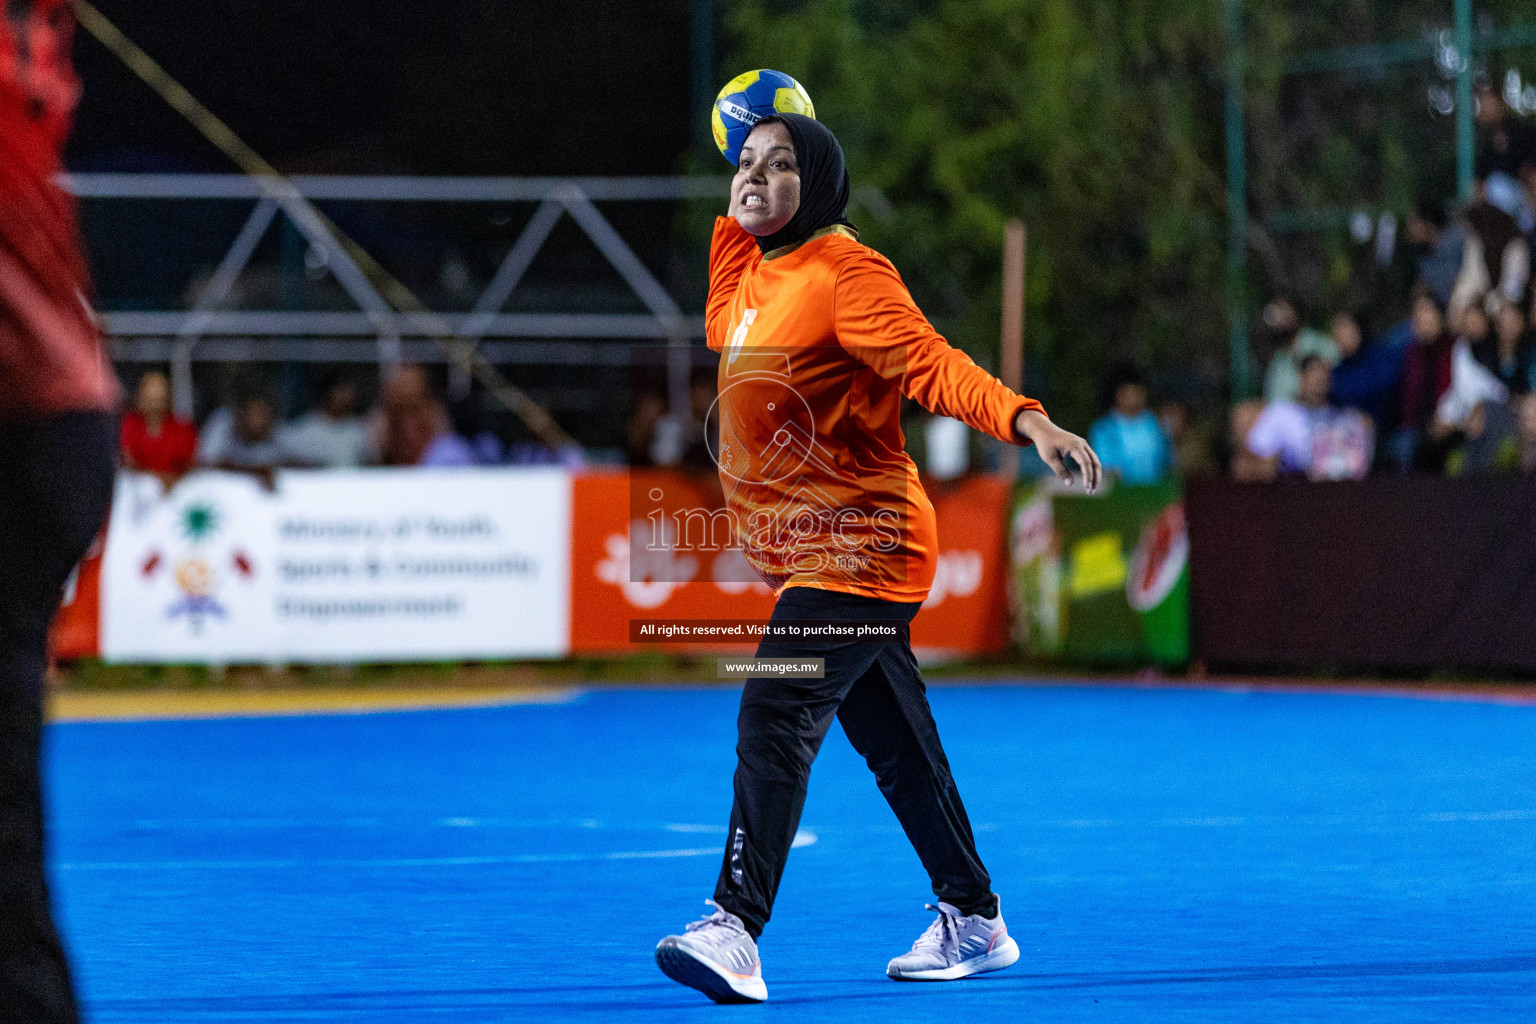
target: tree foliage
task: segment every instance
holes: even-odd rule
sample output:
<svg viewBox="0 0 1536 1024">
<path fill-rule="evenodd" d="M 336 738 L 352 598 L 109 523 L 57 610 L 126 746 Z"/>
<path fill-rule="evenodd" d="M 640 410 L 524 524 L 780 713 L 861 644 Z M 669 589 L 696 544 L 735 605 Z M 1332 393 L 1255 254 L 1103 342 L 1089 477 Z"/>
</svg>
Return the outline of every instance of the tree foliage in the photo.
<svg viewBox="0 0 1536 1024">
<path fill-rule="evenodd" d="M 1226 185 L 1223 100 L 1226 39 L 1222 0 L 807 0 L 797 3 L 745 0 L 729 12 L 730 70 L 776 67 L 800 78 L 847 151 L 856 195 L 852 215 L 867 242 L 891 257 L 936 325 L 981 362 L 996 365 L 1000 245 L 1005 221 L 1017 215 L 1029 225 L 1027 383 L 1080 427 L 1096 409 L 1098 376 L 1115 360 L 1137 358 L 1177 386 L 1202 382 L 1214 394 L 1224 377 L 1229 343 L 1225 293 Z M 1339 299 L 1358 257 L 1341 231 L 1322 232 L 1298 247 L 1263 230 L 1268 218 L 1289 208 L 1404 208 L 1425 182 L 1443 182 L 1452 156 L 1449 120 L 1427 110 L 1423 95 L 1430 62 L 1368 75 L 1285 76 L 1284 60 L 1295 51 L 1415 37 L 1451 10 L 1408 11 L 1380 0 L 1316 0 L 1308 5 L 1251 0 L 1245 6 L 1250 215 L 1257 226 L 1254 289 L 1301 286 L 1315 306 Z M 1516 19 L 1497 2 L 1490 17 L 1504 25 Z"/>
</svg>

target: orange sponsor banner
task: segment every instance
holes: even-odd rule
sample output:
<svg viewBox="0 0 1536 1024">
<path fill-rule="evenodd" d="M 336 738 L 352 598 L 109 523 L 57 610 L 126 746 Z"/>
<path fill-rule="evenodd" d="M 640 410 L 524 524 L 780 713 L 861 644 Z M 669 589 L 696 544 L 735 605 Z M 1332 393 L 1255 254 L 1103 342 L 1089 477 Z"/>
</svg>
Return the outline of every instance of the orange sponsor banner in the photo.
<svg viewBox="0 0 1536 1024">
<path fill-rule="evenodd" d="M 662 470 L 580 475 L 574 479 L 571 572 L 571 653 L 608 654 L 631 652 L 641 646 L 631 642 L 631 620 L 768 620 L 774 604 L 770 590 L 752 577 L 738 549 L 724 546 L 725 521 L 715 476 Z M 1009 484 L 994 478 L 978 477 L 945 485 L 927 484 L 937 515 L 940 550 L 935 585 L 911 629 L 914 647 L 947 655 L 976 655 L 1000 650 L 1007 644 L 1007 607 L 1004 552 Z M 707 651 L 751 650 L 754 644 L 667 644 L 664 649 Z"/>
<path fill-rule="evenodd" d="M 105 524 L 66 583 L 60 606 L 52 623 L 50 635 L 50 650 L 54 658 L 65 660 L 98 657 L 100 652 L 100 576 L 107 529 Z"/>
<path fill-rule="evenodd" d="M 1008 644 L 1008 603 L 1006 579 L 1006 533 L 1011 484 L 993 476 L 977 476 L 946 484 L 925 480 L 923 484 L 935 508 L 939 543 L 938 565 L 932 590 L 912 625 L 912 641 L 914 648 L 947 655 L 977 655 L 1002 651 Z"/>
<path fill-rule="evenodd" d="M 573 482 L 572 517 L 571 652 L 575 654 L 625 653 L 638 649 L 630 640 L 630 619 L 768 619 L 773 607 L 773 595 L 763 583 L 749 581 L 741 552 L 710 541 L 708 511 L 722 507 L 714 475 L 692 476 L 672 471 L 639 469 L 629 472 L 578 475 Z M 700 645 L 697 650 L 750 650 L 750 644 Z M 671 651 L 691 649 L 670 643 Z"/>
</svg>

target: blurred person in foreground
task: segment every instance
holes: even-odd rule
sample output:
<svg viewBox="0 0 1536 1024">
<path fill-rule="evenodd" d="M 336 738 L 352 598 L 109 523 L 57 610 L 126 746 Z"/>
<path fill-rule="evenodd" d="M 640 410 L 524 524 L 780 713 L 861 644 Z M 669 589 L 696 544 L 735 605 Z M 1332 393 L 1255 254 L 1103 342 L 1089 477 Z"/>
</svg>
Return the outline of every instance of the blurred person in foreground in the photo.
<svg viewBox="0 0 1536 1024">
<path fill-rule="evenodd" d="M 74 202 L 55 182 L 79 89 L 69 58 L 73 25 L 70 5 L 62 0 L 0 0 L 0 240 L 0 1018 L 11 1024 L 73 1024 L 79 1019 L 66 961 L 52 918 L 44 870 L 44 815 L 39 767 L 48 630 L 68 575 L 103 522 L 111 491 L 118 443 L 117 390 L 88 301 L 90 283 L 78 236 Z"/>
<path fill-rule="evenodd" d="M 1328 404 L 1331 374 L 1329 365 L 1321 356 L 1309 356 L 1302 360 L 1299 393 L 1294 401 L 1269 402 L 1244 438 L 1247 450 L 1262 460 L 1261 478 L 1273 478 L 1278 475 L 1301 475 L 1314 480 L 1360 480 L 1369 473 L 1374 449 L 1374 430 L 1369 419 L 1355 409 L 1340 409 Z"/>
<path fill-rule="evenodd" d="M 358 412 L 357 386 L 346 375 L 334 374 L 326 378 L 321 387 L 319 406 L 281 428 L 278 433 L 278 444 L 285 459 L 295 465 L 326 468 L 349 468 L 361 465 L 367 453 L 368 438 L 366 424 Z"/>
<path fill-rule="evenodd" d="M 157 475 L 167 489 L 193 467 L 196 460 L 197 432 L 194 424 L 173 415 L 170 382 L 164 373 L 150 370 L 141 376 L 134 394 L 133 406 L 123 418 L 120 436 L 123 468 Z"/>
<path fill-rule="evenodd" d="M 730 380 L 719 404 L 719 475 L 743 556 L 777 596 L 770 623 L 852 621 L 882 623 L 890 638 L 764 637 L 758 658 L 823 659 L 823 678 L 782 678 L 770 671 L 746 679 L 740 706 L 733 804 L 710 916 L 659 942 L 654 956 L 665 974 L 722 1002 L 760 1002 L 767 998 L 756 941 L 767 924 L 806 797 L 811 766 L 835 715 L 851 743 L 865 758 L 930 877 L 937 916 L 908 952 L 891 960 L 885 972 L 893 979 L 949 980 L 1007 967 L 1018 960 L 940 740 L 906 629 L 931 590 L 937 563 L 936 522 L 899 428 L 902 396 L 1014 445 L 1034 444 L 1042 459 L 1068 484 L 1072 459 L 1090 493 L 1100 481 L 1099 462 L 1087 442 L 1050 423 L 1039 403 L 1014 393 L 934 332 L 888 260 L 861 244 L 846 215 L 850 184 L 841 147 L 828 127 L 806 116 L 784 114 L 757 121 L 742 147 L 727 216 L 716 219 L 711 247 L 706 321 L 708 347 L 722 354 L 718 380 Z M 873 940 L 867 921 L 848 906 L 823 913 L 843 949 L 861 952 Z"/>
<path fill-rule="evenodd" d="M 397 368 L 385 385 L 380 403 L 373 416 L 370 425 L 381 464 L 387 466 L 414 466 L 448 468 L 461 468 L 477 465 L 475 453 L 467 440 L 455 432 L 446 409 L 433 390 L 424 369 L 416 365 L 405 365 Z"/>
<path fill-rule="evenodd" d="M 1090 426 L 1089 443 L 1098 455 L 1105 472 L 1117 474 L 1126 484 L 1152 484 L 1163 480 L 1169 473 L 1172 463 L 1172 449 L 1160 423 L 1148 408 L 1148 391 L 1144 376 L 1138 368 L 1128 363 L 1115 368 L 1106 380 L 1105 395 L 1108 411 Z"/>
<path fill-rule="evenodd" d="M 1316 355 L 1331 364 L 1337 361 L 1338 355 L 1332 339 L 1318 331 L 1302 325 L 1295 303 L 1288 297 L 1280 296 L 1271 300 L 1265 307 L 1262 314 L 1263 323 L 1275 339 L 1277 346 L 1266 368 L 1263 397 L 1270 403 L 1295 400 L 1299 388 L 1300 364 L 1305 358 Z"/>
</svg>

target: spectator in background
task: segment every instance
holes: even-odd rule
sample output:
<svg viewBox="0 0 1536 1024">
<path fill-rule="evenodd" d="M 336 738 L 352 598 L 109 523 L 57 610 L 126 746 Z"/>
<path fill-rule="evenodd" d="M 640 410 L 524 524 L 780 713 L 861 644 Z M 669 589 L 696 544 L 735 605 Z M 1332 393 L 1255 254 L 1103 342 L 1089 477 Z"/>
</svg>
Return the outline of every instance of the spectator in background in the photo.
<svg viewBox="0 0 1536 1024">
<path fill-rule="evenodd" d="M 554 464 L 557 460 L 552 452 L 542 444 L 521 441 L 515 453 L 509 452 L 508 447 L 491 427 L 483 402 L 483 393 L 472 387 L 468 394 L 456 401 L 449 402 L 446 407 L 452 432 L 466 442 L 476 465 L 500 465 L 514 457 L 521 465 L 541 465 Z"/>
<path fill-rule="evenodd" d="M 382 398 L 371 423 L 382 465 L 389 466 L 465 467 L 476 465 L 477 461 L 468 441 L 454 432 L 447 412 L 434 393 L 423 369 L 416 365 L 405 365 L 396 370 L 384 387 Z"/>
<path fill-rule="evenodd" d="M 1530 328 L 1525 313 L 1518 304 L 1501 302 L 1494 318 L 1494 339 L 1482 357 L 1492 372 L 1513 394 L 1519 395 L 1532 391 L 1533 349 L 1536 345 L 1536 338 Z"/>
<path fill-rule="evenodd" d="M 1272 468 L 1267 461 L 1254 453 L 1247 447 L 1247 438 L 1263 413 L 1266 404 L 1260 399 L 1250 399 L 1235 403 L 1230 410 L 1228 428 L 1228 443 L 1230 451 L 1229 471 L 1232 479 L 1241 482 L 1260 482 L 1274 478 Z"/>
<path fill-rule="evenodd" d="M 1530 278 L 1530 249 L 1515 219 L 1487 200 L 1484 183 L 1479 182 L 1476 199 L 1464 214 L 1471 230 L 1448 309 L 1453 318 L 1492 290 L 1504 301 L 1517 302 L 1524 297 Z"/>
<path fill-rule="evenodd" d="M 657 425 L 666 414 L 667 405 L 665 396 L 658 390 L 648 388 L 633 397 L 627 432 L 628 464 L 637 467 L 647 467 L 656 465 L 653 455 L 657 433 Z"/>
<path fill-rule="evenodd" d="M 1536 160 L 1536 128 L 1510 110 L 1490 79 L 1479 78 L 1474 111 L 1479 137 L 1475 163 L 1477 177 L 1486 180 L 1490 199 L 1516 219 L 1529 218 L 1532 211 L 1519 186 L 1519 180 L 1524 166 Z M 1521 223 L 1521 230 L 1530 231 L 1536 223 Z"/>
<path fill-rule="evenodd" d="M 234 402 L 215 410 L 205 422 L 198 444 L 198 464 L 209 468 L 267 473 L 283 461 L 282 452 L 275 435 L 276 415 L 271 398 L 256 385 L 247 380 L 236 383 Z"/>
<path fill-rule="evenodd" d="M 1379 437 L 1396 425 L 1398 394 L 1402 380 L 1407 346 L 1412 337 L 1410 330 L 1396 331 L 1381 341 L 1372 341 L 1365 336 L 1359 316 L 1349 310 L 1334 314 L 1332 325 L 1332 337 L 1340 360 L 1332 371 L 1330 400 L 1334 405 L 1358 410 L 1371 419 Z"/>
<path fill-rule="evenodd" d="M 1532 251 L 1533 259 L 1536 259 L 1536 154 L 1532 154 L 1523 163 L 1517 176 L 1523 193 L 1525 210 L 1531 213 L 1532 226 L 1521 225 L 1526 232 L 1527 242 Z"/>
<path fill-rule="evenodd" d="M 1518 448 L 1519 452 L 1518 467 L 1520 472 L 1529 475 L 1536 474 L 1536 391 L 1522 396 L 1517 400 L 1515 408 L 1517 413 L 1519 435 Z"/>
<path fill-rule="evenodd" d="M 1148 392 L 1144 377 L 1135 366 L 1123 365 L 1116 368 L 1107 379 L 1104 398 L 1109 410 L 1090 427 L 1089 444 L 1098 455 L 1105 471 L 1115 473 L 1127 484 L 1149 484 L 1159 482 L 1167 476 L 1172 464 L 1172 449 L 1157 419 L 1148 408 Z"/>
<path fill-rule="evenodd" d="M 171 388 L 166 374 L 150 370 L 142 376 L 135 391 L 133 406 L 124 417 L 121 425 L 120 438 L 123 465 L 126 469 L 156 474 L 168 489 L 194 465 L 197 449 L 197 432 L 193 424 L 172 415 Z"/>
<path fill-rule="evenodd" d="M 1390 445 L 1392 458 L 1399 470 L 1405 472 L 1416 467 L 1438 472 L 1433 451 L 1422 443 L 1440 402 L 1451 384 L 1451 362 L 1454 340 L 1446 330 L 1443 308 L 1429 289 L 1422 289 L 1415 294 L 1411 315 L 1412 339 L 1406 353 L 1398 428 Z"/>
<path fill-rule="evenodd" d="M 1302 361 L 1297 399 L 1268 403 L 1246 436 L 1246 449 L 1263 461 L 1263 475 L 1270 478 L 1280 474 L 1301 474 L 1317 480 L 1361 479 L 1369 472 L 1374 445 L 1374 433 L 1369 420 L 1357 411 L 1328 406 L 1331 373 L 1329 363 L 1320 356 L 1306 356 Z"/>
<path fill-rule="evenodd" d="M 963 422 L 947 417 L 935 414 L 929 416 L 921 426 L 924 444 L 924 469 L 927 475 L 938 481 L 948 481 L 962 478 L 969 469 L 969 429 Z"/>
<path fill-rule="evenodd" d="M 1517 472 L 1520 464 L 1520 443 L 1519 422 L 1515 412 L 1506 404 L 1496 401 L 1483 401 L 1473 408 L 1464 420 L 1457 442 L 1446 459 L 1446 475 L 1451 476 L 1476 475 Z"/>
<path fill-rule="evenodd" d="M 1409 216 L 1406 228 L 1406 239 L 1419 254 L 1417 264 L 1417 282 L 1427 290 L 1442 310 L 1449 306 L 1465 257 L 1465 251 L 1471 232 L 1465 223 L 1449 219 L 1443 206 L 1432 199 L 1419 198 Z"/>
<path fill-rule="evenodd" d="M 1293 401 L 1298 395 L 1300 362 L 1309 356 L 1318 356 L 1331 366 L 1339 357 L 1331 339 L 1320 332 L 1302 326 L 1295 304 L 1284 296 L 1272 299 L 1263 310 L 1263 321 L 1279 344 L 1267 367 L 1264 386 L 1264 397 L 1267 402 Z"/>
<path fill-rule="evenodd" d="M 667 413 L 655 423 L 655 438 L 651 455 L 653 462 L 658 465 L 675 466 L 713 470 L 715 466 L 705 438 L 706 420 L 717 396 L 718 370 L 700 367 L 693 370 L 689 380 L 689 404 L 686 414 Z"/>
<path fill-rule="evenodd" d="M 1437 405 L 1430 434 L 1437 441 L 1463 429 L 1469 417 L 1484 402 L 1502 403 L 1508 399 L 1508 390 L 1475 353 L 1488 350 L 1492 346 L 1488 317 L 1484 311 L 1482 301 L 1478 300 L 1460 316 L 1461 333 L 1454 343 L 1451 354 L 1450 382 Z"/>
<path fill-rule="evenodd" d="M 1171 447 L 1174 472 L 1182 481 L 1216 475 L 1217 467 L 1212 454 L 1212 443 L 1206 430 L 1191 420 L 1188 410 L 1183 403 L 1173 400 L 1162 402 L 1157 411 L 1158 421 Z"/>
<path fill-rule="evenodd" d="M 1496 360 L 1494 353 L 1496 343 L 1493 337 L 1491 321 L 1486 309 L 1486 296 L 1477 296 L 1469 307 L 1450 318 L 1459 343 L 1464 343 L 1470 353 L 1491 369 Z"/>
<path fill-rule="evenodd" d="M 357 390 L 353 382 L 340 373 L 326 377 L 322 385 L 320 406 L 282 428 L 279 434 L 279 443 L 287 461 L 297 465 L 331 468 L 357 467 L 364 462 L 368 443 L 367 428 L 357 409 Z"/>
</svg>

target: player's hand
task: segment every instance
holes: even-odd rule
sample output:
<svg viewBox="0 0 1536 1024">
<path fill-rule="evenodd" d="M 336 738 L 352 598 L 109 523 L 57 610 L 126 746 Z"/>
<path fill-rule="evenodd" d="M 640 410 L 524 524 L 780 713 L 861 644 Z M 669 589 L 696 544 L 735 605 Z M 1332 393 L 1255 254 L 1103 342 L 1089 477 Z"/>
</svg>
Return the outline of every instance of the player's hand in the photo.
<svg viewBox="0 0 1536 1024">
<path fill-rule="evenodd" d="M 1042 413 L 1031 409 L 1019 413 L 1014 423 L 1016 434 L 1031 441 L 1036 447 L 1041 458 L 1057 476 L 1069 485 L 1074 481 L 1064 459 L 1070 456 L 1079 468 L 1086 493 L 1095 494 L 1102 479 L 1102 467 L 1096 454 L 1084 439 L 1055 425 Z"/>
</svg>

